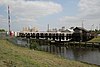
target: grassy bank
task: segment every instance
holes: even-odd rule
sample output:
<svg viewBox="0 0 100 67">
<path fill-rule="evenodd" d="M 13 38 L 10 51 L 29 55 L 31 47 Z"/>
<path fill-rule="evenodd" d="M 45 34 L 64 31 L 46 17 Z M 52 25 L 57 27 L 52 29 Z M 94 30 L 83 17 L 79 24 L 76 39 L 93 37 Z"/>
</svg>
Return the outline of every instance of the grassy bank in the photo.
<svg viewBox="0 0 100 67">
<path fill-rule="evenodd" d="M 90 42 L 100 42 L 100 36 L 96 37 L 89 41 Z"/>
<path fill-rule="evenodd" d="M 34 49 L 34 51 L 27 48 L 19 47 L 14 45 L 6 40 L 0 40 L 0 67 L 98 67 L 94 65 L 91 65 L 75 61 L 67 60 L 63 58 L 59 57 L 55 55 L 50 54 L 45 52 L 39 51 L 35 51 Z"/>
</svg>

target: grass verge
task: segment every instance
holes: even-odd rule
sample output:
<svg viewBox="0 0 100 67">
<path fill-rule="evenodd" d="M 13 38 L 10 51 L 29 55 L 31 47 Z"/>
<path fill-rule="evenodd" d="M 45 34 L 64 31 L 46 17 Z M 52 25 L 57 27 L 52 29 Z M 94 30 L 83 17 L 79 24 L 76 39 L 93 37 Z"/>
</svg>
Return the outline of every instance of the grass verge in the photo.
<svg viewBox="0 0 100 67">
<path fill-rule="evenodd" d="M 87 42 L 100 42 L 100 36 L 98 36 L 89 41 Z"/>
</svg>

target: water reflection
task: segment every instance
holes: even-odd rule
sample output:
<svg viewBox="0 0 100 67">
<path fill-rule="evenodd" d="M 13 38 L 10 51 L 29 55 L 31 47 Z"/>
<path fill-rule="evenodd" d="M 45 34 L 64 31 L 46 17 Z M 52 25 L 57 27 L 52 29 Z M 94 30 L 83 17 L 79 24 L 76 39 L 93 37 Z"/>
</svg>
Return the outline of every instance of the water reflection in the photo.
<svg viewBox="0 0 100 67">
<path fill-rule="evenodd" d="M 71 60 L 76 60 L 86 62 L 93 64 L 95 64 L 100 65 L 100 51 L 98 49 L 86 48 L 69 48 L 62 46 L 57 46 L 53 45 L 49 46 L 46 45 L 42 45 L 41 48 L 41 50 L 53 53 L 59 55 L 64 56 L 62 57 L 67 58 Z"/>
</svg>

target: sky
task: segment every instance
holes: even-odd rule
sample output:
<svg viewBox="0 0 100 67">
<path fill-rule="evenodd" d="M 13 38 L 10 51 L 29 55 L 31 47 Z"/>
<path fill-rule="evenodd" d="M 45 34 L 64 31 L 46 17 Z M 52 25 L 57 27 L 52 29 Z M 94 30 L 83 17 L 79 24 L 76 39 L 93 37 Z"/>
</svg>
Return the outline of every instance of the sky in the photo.
<svg viewBox="0 0 100 67">
<path fill-rule="evenodd" d="M 82 27 L 82 22 L 84 26 L 84 28 L 85 28 L 89 30 L 94 29 L 99 29 L 100 23 L 100 0 L 0 0 L 0 28 L 8 30 L 8 26 L 7 11 L 8 4 L 9 6 L 11 18 L 11 30 L 14 31 L 21 31 L 23 27 L 36 27 L 41 31 L 45 31 L 47 30 L 47 26 L 49 23 L 50 27 L 51 28 L 58 28 L 58 29 L 64 26 L 67 28 L 74 27 Z"/>
</svg>

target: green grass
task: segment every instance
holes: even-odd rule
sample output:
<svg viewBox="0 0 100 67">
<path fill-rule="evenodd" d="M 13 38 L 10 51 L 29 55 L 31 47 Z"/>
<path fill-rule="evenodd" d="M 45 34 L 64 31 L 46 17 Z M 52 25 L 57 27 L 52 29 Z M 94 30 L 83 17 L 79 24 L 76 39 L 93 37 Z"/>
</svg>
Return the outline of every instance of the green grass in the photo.
<svg viewBox="0 0 100 67">
<path fill-rule="evenodd" d="M 90 42 L 100 42 L 100 36 L 96 37 L 89 41 Z"/>
<path fill-rule="evenodd" d="M 20 47 L 16 46 L 15 45 L 11 43 L 6 40 L 0 40 L 0 67 L 98 67 L 94 65 L 91 65 L 75 61 L 68 60 L 63 58 L 56 55 L 50 54 L 46 52 L 38 51 L 34 50 L 34 51 L 27 48 Z"/>
</svg>

